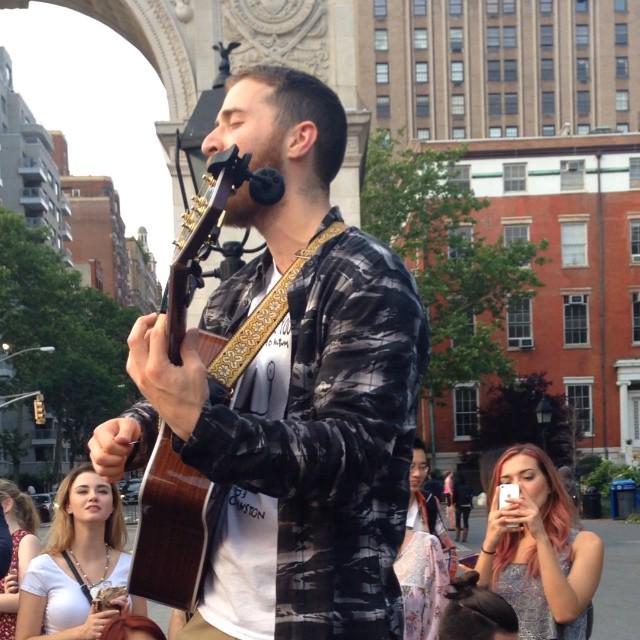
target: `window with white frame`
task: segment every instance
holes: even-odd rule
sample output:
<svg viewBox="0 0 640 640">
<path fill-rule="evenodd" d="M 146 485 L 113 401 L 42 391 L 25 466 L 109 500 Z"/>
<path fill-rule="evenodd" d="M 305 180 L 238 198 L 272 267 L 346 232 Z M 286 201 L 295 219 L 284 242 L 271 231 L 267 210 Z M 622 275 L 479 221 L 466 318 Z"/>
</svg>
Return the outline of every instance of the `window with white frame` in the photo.
<svg viewBox="0 0 640 640">
<path fill-rule="evenodd" d="M 389 84 L 389 67 L 388 63 L 376 63 L 376 84 Z"/>
<path fill-rule="evenodd" d="M 387 0 L 374 0 L 374 17 L 379 18 L 383 18 L 387 16 Z"/>
<path fill-rule="evenodd" d="M 615 23 L 615 45 L 620 46 L 626 46 L 628 43 L 628 25 L 625 23 Z"/>
<path fill-rule="evenodd" d="M 503 166 L 503 189 L 505 193 L 512 192 L 519 192 L 526 191 L 526 187 L 527 163 L 505 163 Z"/>
<path fill-rule="evenodd" d="M 553 0 L 539 0 L 539 10 L 541 15 L 548 15 L 552 14 L 553 10 Z"/>
<path fill-rule="evenodd" d="M 588 262 L 587 239 L 587 222 L 561 222 L 561 229 L 562 267 L 580 267 L 587 266 Z"/>
<path fill-rule="evenodd" d="M 458 164 L 448 169 L 448 182 L 456 186 L 461 190 L 469 190 L 471 187 L 470 180 L 471 166 L 464 164 Z"/>
<path fill-rule="evenodd" d="M 423 95 L 416 95 L 416 117 L 425 118 L 430 116 L 430 104 L 429 95 L 421 94 Z"/>
<path fill-rule="evenodd" d="M 382 119 L 387 119 L 391 117 L 390 110 L 390 96 L 376 96 L 376 114 L 377 118 Z"/>
<path fill-rule="evenodd" d="M 501 82 L 501 69 L 500 60 L 487 60 L 487 81 L 492 82 Z"/>
<path fill-rule="evenodd" d="M 588 13 L 589 9 L 589 4 L 588 0 L 575 0 L 575 9 L 576 13 Z"/>
<path fill-rule="evenodd" d="M 500 46 L 500 27 L 486 27 L 486 45 L 488 49 L 498 49 Z"/>
<path fill-rule="evenodd" d="M 575 32 L 575 44 L 577 48 L 585 48 L 589 46 L 590 35 L 589 32 L 589 25 L 581 24 L 577 24 Z"/>
<path fill-rule="evenodd" d="M 503 243 L 506 248 L 517 243 L 524 243 L 529 241 L 529 237 L 530 225 L 527 223 L 517 223 L 513 224 L 505 224 L 503 228 Z"/>
<path fill-rule="evenodd" d="M 617 79 L 627 79 L 629 76 L 629 66 L 628 57 L 624 56 L 620 56 L 615 58 L 615 74 Z"/>
<path fill-rule="evenodd" d="M 473 240 L 473 229 L 471 225 L 462 225 L 450 231 L 449 236 L 448 255 L 449 259 L 458 259 L 464 255 L 464 250 Z"/>
<path fill-rule="evenodd" d="M 589 436 L 593 435 L 593 417 L 592 392 L 593 380 L 590 378 L 585 378 L 583 383 L 579 377 L 571 380 L 565 379 L 565 389 L 567 401 L 567 405 L 571 408 L 575 422 L 576 433 Z"/>
<path fill-rule="evenodd" d="M 421 28 L 414 28 L 414 37 L 413 39 L 414 49 L 419 50 L 424 50 L 428 48 L 428 34 L 427 29 Z"/>
<path fill-rule="evenodd" d="M 628 0 L 614 0 L 614 11 L 617 12 L 627 12 L 628 8 L 627 4 Z"/>
<path fill-rule="evenodd" d="M 503 65 L 504 74 L 503 72 L 504 81 L 507 82 L 517 81 L 518 77 L 517 60 L 504 60 Z"/>
<path fill-rule="evenodd" d="M 465 139 L 466 135 L 466 131 L 464 127 L 453 127 L 452 132 L 452 138 L 455 139 Z"/>
<path fill-rule="evenodd" d="M 429 79 L 428 66 L 428 62 L 415 62 L 415 83 L 428 83 Z"/>
<path fill-rule="evenodd" d="M 451 75 L 451 81 L 455 83 L 460 83 L 464 81 L 464 65 L 462 61 L 452 61 L 450 69 Z"/>
<path fill-rule="evenodd" d="M 615 103 L 616 111 L 629 111 L 629 92 L 626 90 L 617 90 L 616 93 Z"/>
<path fill-rule="evenodd" d="M 560 166 L 561 190 L 580 190 L 584 188 L 585 162 L 584 160 L 562 160 Z"/>
<path fill-rule="evenodd" d="M 516 126 L 506 126 L 505 129 L 505 137 L 510 138 L 517 138 L 518 136 L 518 127 Z"/>
<path fill-rule="evenodd" d="M 502 127 L 498 126 L 491 126 L 493 127 L 489 127 L 489 137 L 492 138 L 501 138 L 502 136 Z"/>
<path fill-rule="evenodd" d="M 577 113 L 581 116 L 586 116 L 590 114 L 591 100 L 590 91 L 588 90 L 577 91 Z"/>
<path fill-rule="evenodd" d="M 420 141 L 426 141 L 430 140 L 430 129 L 428 128 L 417 128 L 417 139 Z"/>
<path fill-rule="evenodd" d="M 387 29 L 375 29 L 374 36 L 374 47 L 376 51 L 388 51 L 388 33 Z"/>
<path fill-rule="evenodd" d="M 616 131 L 619 133 L 629 133 L 630 129 L 628 123 L 622 122 L 620 122 L 616 124 Z"/>
<path fill-rule="evenodd" d="M 576 77 L 578 81 L 584 83 L 589 81 L 590 77 L 590 62 L 589 58 L 578 58 L 576 61 Z"/>
<path fill-rule="evenodd" d="M 466 440 L 471 438 L 477 432 L 478 422 L 478 389 L 476 385 L 458 385 L 453 389 L 454 403 L 454 439 L 459 440 Z"/>
<path fill-rule="evenodd" d="M 515 26 L 503 26 L 503 48 L 515 48 L 517 45 L 517 32 Z"/>
<path fill-rule="evenodd" d="M 547 116 L 551 116 L 555 114 L 555 92 L 551 91 L 543 91 L 542 94 L 542 111 L 543 115 Z"/>
<path fill-rule="evenodd" d="M 425 16 L 427 12 L 427 0 L 413 0 L 413 16 Z"/>
<path fill-rule="evenodd" d="M 449 0 L 449 15 L 453 17 L 460 17 L 463 13 L 463 0 Z"/>
<path fill-rule="evenodd" d="M 504 114 L 509 115 L 514 115 L 518 114 L 518 93 L 504 93 Z"/>
<path fill-rule="evenodd" d="M 545 58 L 540 60 L 540 73 L 542 81 L 553 81 L 555 76 L 554 71 L 554 60 L 550 58 Z"/>
<path fill-rule="evenodd" d="M 547 49 L 553 47 L 554 40 L 554 36 L 553 25 L 542 24 L 544 25 L 540 25 L 540 46 Z"/>
<path fill-rule="evenodd" d="M 630 188 L 640 188 L 640 157 L 633 157 L 629 159 L 629 172 Z"/>
<path fill-rule="evenodd" d="M 486 0 L 486 11 L 487 15 L 495 17 L 499 14 L 499 0 Z"/>
<path fill-rule="evenodd" d="M 636 344 L 640 343 L 640 293 L 635 291 L 632 295 L 632 342 Z"/>
<path fill-rule="evenodd" d="M 585 135 L 589 134 L 590 130 L 590 125 L 588 124 L 578 124 L 577 126 L 576 133 L 579 135 Z"/>
<path fill-rule="evenodd" d="M 516 13 L 516 4 L 515 0 L 503 0 L 502 7 L 503 14 L 512 14 Z"/>
<path fill-rule="evenodd" d="M 458 27 L 451 27 L 449 31 L 449 35 L 450 49 L 453 52 L 462 52 L 464 45 L 464 40 L 463 29 Z"/>
<path fill-rule="evenodd" d="M 564 346 L 589 345 L 589 339 L 588 294 L 571 294 L 563 296 L 564 318 Z"/>
<path fill-rule="evenodd" d="M 640 264 L 640 219 L 635 219 L 629 221 L 630 237 L 630 244 L 631 262 L 633 263 Z"/>
<path fill-rule="evenodd" d="M 532 303 L 531 299 L 514 299 L 509 301 L 507 309 L 507 343 L 509 348 L 526 349 L 530 349 L 534 346 L 532 326 Z"/>
<path fill-rule="evenodd" d="M 451 96 L 451 111 L 452 115 L 457 116 L 463 116 L 465 113 L 465 99 L 464 95 L 460 94 L 456 94 Z"/>
</svg>

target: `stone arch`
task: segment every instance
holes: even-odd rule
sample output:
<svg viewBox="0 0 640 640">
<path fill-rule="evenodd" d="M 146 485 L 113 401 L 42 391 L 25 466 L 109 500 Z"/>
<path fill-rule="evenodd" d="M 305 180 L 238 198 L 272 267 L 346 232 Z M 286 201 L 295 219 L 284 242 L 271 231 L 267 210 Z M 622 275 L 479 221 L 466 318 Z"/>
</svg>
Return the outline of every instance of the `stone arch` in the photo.
<svg viewBox="0 0 640 640">
<path fill-rule="evenodd" d="M 147 59 L 159 75 L 166 89 L 171 121 L 183 122 L 188 118 L 196 104 L 197 92 L 194 74 L 187 47 L 175 21 L 181 17 L 176 13 L 179 7 L 189 6 L 181 2 L 172 2 L 174 10 L 170 11 L 161 0 L 42 0 L 45 2 L 71 9 L 95 19 L 117 32 L 139 50 Z M 0 8 L 28 8 L 29 0 L 0 0 Z"/>
</svg>

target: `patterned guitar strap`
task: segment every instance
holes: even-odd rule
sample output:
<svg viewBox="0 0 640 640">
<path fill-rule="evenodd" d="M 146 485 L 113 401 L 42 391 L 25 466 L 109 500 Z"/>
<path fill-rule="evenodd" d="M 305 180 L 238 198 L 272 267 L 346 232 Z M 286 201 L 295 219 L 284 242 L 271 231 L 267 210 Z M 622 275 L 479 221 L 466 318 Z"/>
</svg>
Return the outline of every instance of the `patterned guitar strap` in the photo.
<svg viewBox="0 0 640 640">
<path fill-rule="evenodd" d="M 274 288 L 270 291 L 218 354 L 208 369 L 209 374 L 231 391 L 236 382 L 287 314 L 288 310 L 287 290 L 298 274 L 307 260 L 327 241 L 340 235 L 348 227 L 342 222 L 336 221 L 315 237 L 305 249 L 296 252 L 296 259 L 280 279 Z"/>
</svg>

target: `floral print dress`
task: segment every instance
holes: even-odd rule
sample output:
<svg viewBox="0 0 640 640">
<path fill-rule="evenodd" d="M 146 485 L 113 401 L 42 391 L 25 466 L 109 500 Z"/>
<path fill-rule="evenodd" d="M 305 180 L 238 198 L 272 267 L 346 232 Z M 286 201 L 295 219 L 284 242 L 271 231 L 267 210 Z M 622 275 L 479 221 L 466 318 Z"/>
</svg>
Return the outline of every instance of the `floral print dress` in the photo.
<svg viewBox="0 0 640 640">
<path fill-rule="evenodd" d="M 0 613 L 0 640 L 14 640 L 16 624 L 17 614 L 13 613 Z M 13 572 L 18 573 L 18 551 L 21 540 L 31 532 L 22 529 L 18 529 L 12 535 L 12 556 L 9 569 L 9 573 Z M 5 593 L 5 581 L 4 578 L 0 581 L 0 593 Z"/>
</svg>

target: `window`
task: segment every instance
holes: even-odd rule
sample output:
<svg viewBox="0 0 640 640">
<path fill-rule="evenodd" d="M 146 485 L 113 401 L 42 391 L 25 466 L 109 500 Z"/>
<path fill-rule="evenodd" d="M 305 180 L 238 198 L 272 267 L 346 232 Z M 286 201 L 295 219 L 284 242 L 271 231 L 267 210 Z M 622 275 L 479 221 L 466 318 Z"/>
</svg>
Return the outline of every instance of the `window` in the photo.
<svg viewBox="0 0 640 640">
<path fill-rule="evenodd" d="M 576 25 L 575 40 L 576 47 L 578 48 L 589 47 L 589 25 L 580 24 Z"/>
<path fill-rule="evenodd" d="M 629 170 L 630 188 L 640 188 L 640 157 L 634 157 L 629 159 Z"/>
<path fill-rule="evenodd" d="M 554 81 L 554 59 L 542 59 L 540 68 L 541 78 L 542 81 Z"/>
<path fill-rule="evenodd" d="M 469 225 L 464 225 L 451 230 L 449 233 L 448 258 L 451 259 L 457 259 L 463 257 L 465 252 L 464 249 L 473 242 L 473 228 Z"/>
<path fill-rule="evenodd" d="M 415 62 L 415 83 L 427 83 L 429 79 L 428 70 L 428 62 Z"/>
<path fill-rule="evenodd" d="M 510 26 L 503 26 L 503 48 L 514 48 L 517 46 L 517 42 L 516 27 Z"/>
<path fill-rule="evenodd" d="M 378 18 L 382 18 L 386 17 L 387 13 L 387 4 L 386 0 L 374 0 L 374 17 Z"/>
<path fill-rule="evenodd" d="M 465 112 L 465 102 L 464 95 L 454 94 L 451 98 L 451 111 L 452 115 L 457 116 L 464 116 Z"/>
<path fill-rule="evenodd" d="M 428 48 L 428 34 L 427 29 L 421 28 L 415 28 L 414 31 L 414 49 L 419 50 L 424 50 Z"/>
<path fill-rule="evenodd" d="M 376 63 L 376 84 L 388 84 L 389 80 L 389 68 L 388 63 Z"/>
<path fill-rule="evenodd" d="M 578 58 L 576 62 L 576 77 L 579 82 L 588 82 L 590 77 L 590 60 L 587 58 Z"/>
<path fill-rule="evenodd" d="M 450 48 L 452 52 L 459 52 L 463 51 L 463 44 L 464 40 L 463 33 L 463 29 L 456 27 L 449 29 L 450 41 Z"/>
<path fill-rule="evenodd" d="M 416 117 L 430 117 L 430 101 L 428 95 L 416 95 Z"/>
<path fill-rule="evenodd" d="M 374 36 L 374 47 L 376 51 L 388 51 L 388 33 L 387 29 L 375 29 Z"/>
<path fill-rule="evenodd" d="M 629 72 L 628 57 L 616 57 L 615 68 L 616 78 L 621 79 L 625 79 L 629 77 Z"/>
<path fill-rule="evenodd" d="M 589 134 L 590 130 L 590 125 L 588 124 L 578 124 L 577 126 L 576 133 L 579 135 L 585 135 Z"/>
<path fill-rule="evenodd" d="M 614 11 L 617 12 L 626 12 L 628 11 L 627 0 L 614 0 Z"/>
<path fill-rule="evenodd" d="M 587 226 L 586 222 L 567 222 L 561 223 L 562 263 L 562 267 L 580 267 L 587 266 Z"/>
<path fill-rule="evenodd" d="M 487 15 L 492 16 L 497 16 L 499 13 L 499 0 L 486 0 L 486 9 Z"/>
<path fill-rule="evenodd" d="M 591 105 L 590 96 L 590 91 L 587 90 L 583 91 L 577 91 L 577 111 L 579 115 L 588 115 L 590 112 L 590 103 Z"/>
<path fill-rule="evenodd" d="M 503 76 L 505 82 L 510 82 L 517 81 L 518 79 L 517 60 L 504 60 L 503 64 L 504 70 Z"/>
<path fill-rule="evenodd" d="M 451 61 L 451 81 L 455 83 L 460 83 L 464 81 L 464 67 L 463 62 L 459 61 Z"/>
<path fill-rule="evenodd" d="M 390 118 L 390 96 L 377 96 L 376 101 L 376 114 L 378 119 L 386 119 Z"/>
<path fill-rule="evenodd" d="M 588 0 L 575 0 L 575 9 L 576 13 L 588 13 L 589 9 L 589 5 Z"/>
<path fill-rule="evenodd" d="M 505 193 L 526 191 L 526 183 L 527 167 L 526 163 L 505 163 L 503 166 L 503 188 Z M 520 226 L 526 226 L 528 237 L 528 225 L 507 225 L 505 228 L 505 243 L 506 245 L 507 229 L 511 234 L 514 229 Z"/>
<path fill-rule="evenodd" d="M 487 80 L 491 82 L 501 82 L 501 75 L 500 60 L 487 60 Z"/>
<path fill-rule="evenodd" d="M 615 45 L 622 46 L 626 46 L 628 43 L 628 25 L 625 23 L 615 23 Z"/>
<path fill-rule="evenodd" d="M 500 46 L 500 31 L 499 27 L 487 27 L 486 34 L 486 44 L 488 49 L 498 49 Z"/>
<path fill-rule="evenodd" d="M 448 173 L 448 182 L 456 187 L 460 190 L 468 190 L 471 188 L 470 177 L 470 165 L 459 164 L 449 168 Z"/>
<path fill-rule="evenodd" d="M 631 258 L 631 262 L 636 264 L 640 263 L 640 220 L 630 220 L 630 242 Z"/>
<path fill-rule="evenodd" d="M 553 10 L 553 0 L 539 0 L 539 10 L 541 15 L 548 15 L 552 14 Z"/>
<path fill-rule="evenodd" d="M 551 136 L 555 136 L 555 125 L 543 125 L 542 128 L 542 136 L 548 137 Z"/>
<path fill-rule="evenodd" d="M 589 343 L 588 308 L 588 295 L 583 294 L 577 295 L 567 295 L 563 296 L 564 306 L 564 345 L 585 345 Z"/>
<path fill-rule="evenodd" d="M 566 389 L 567 405 L 572 409 L 575 422 L 576 434 L 593 435 L 592 388 L 592 382 L 584 384 L 570 383 L 566 383 Z"/>
<path fill-rule="evenodd" d="M 426 16 L 427 10 L 427 0 L 414 0 L 413 5 L 413 16 Z"/>
<path fill-rule="evenodd" d="M 547 91 L 548 92 L 542 92 L 542 113 L 547 116 L 555 114 L 555 93 Z"/>
<path fill-rule="evenodd" d="M 584 188 L 584 184 L 585 164 L 584 160 L 563 160 L 561 163 L 561 190 L 579 190 Z"/>
<path fill-rule="evenodd" d="M 502 111 L 502 95 L 499 93 L 491 93 L 488 95 L 489 113 L 490 116 L 496 116 L 501 115 Z"/>
<path fill-rule="evenodd" d="M 417 139 L 420 141 L 426 141 L 430 140 L 430 129 L 428 128 L 418 128 L 417 131 Z"/>
<path fill-rule="evenodd" d="M 449 0 L 449 15 L 455 17 L 461 16 L 463 13 L 463 0 Z"/>
<path fill-rule="evenodd" d="M 505 93 L 504 98 L 504 113 L 508 115 L 518 114 L 518 94 L 514 93 Z"/>
<path fill-rule="evenodd" d="M 503 230 L 503 243 L 505 247 L 508 247 L 518 243 L 524 243 L 529 242 L 529 224 L 522 224 L 505 224 Z M 512 165 L 513 166 L 522 166 L 526 171 L 526 164 Z"/>
<path fill-rule="evenodd" d="M 506 126 L 505 129 L 505 137 L 510 138 L 517 138 L 518 136 L 518 127 L 516 126 Z"/>
<path fill-rule="evenodd" d="M 630 129 L 629 128 L 629 124 L 627 123 L 617 123 L 616 126 L 616 131 L 619 133 L 629 133 Z"/>
<path fill-rule="evenodd" d="M 497 126 L 499 127 L 490 127 L 489 130 L 489 137 L 492 138 L 501 138 L 502 136 L 502 127 Z"/>
<path fill-rule="evenodd" d="M 532 324 L 531 299 L 514 300 L 509 301 L 507 309 L 507 344 L 509 348 L 530 349 L 534 346 L 532 331 Z"/>
<path fill-rule="evenodd" d="M 466 440 L 469 439 L 476 433 L 478 424 L 478 389 L 474 386 L 456 386 L 453 391 L 454 395 L 454 438 Z"/>
<path fill-rule="evenodd" d="M 640 294 L 636 292 L 632 294 L 632 341 L 635 343 L 640 343 Z"/>
<path fill-rule="evenodd" d="M 616 92 L 616 111 L 629 111 L 629 94 L 627 90 L 620 90 Z"/>
<path fill-rule="evenodd" d="M 544 48 L 548 48 L 553 47 L 554 38 L 553 29 L 553 25 L 540 25 L 540 46 Z"/>
<path fill-rule="evenodd" d="M 503 0 L 503 13 L 506 14 L 514 14 L 516 11 L 516 4 L 515 0 Z"/>
<path fill-rule="evenodd" d="M 465 128 L 463 127 L 454 127 L 452 130 L 452 138 L 455 139 L 464 139 L 466 136 Z"/>
</svg>

